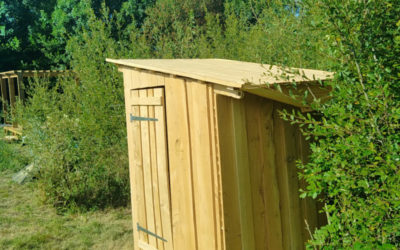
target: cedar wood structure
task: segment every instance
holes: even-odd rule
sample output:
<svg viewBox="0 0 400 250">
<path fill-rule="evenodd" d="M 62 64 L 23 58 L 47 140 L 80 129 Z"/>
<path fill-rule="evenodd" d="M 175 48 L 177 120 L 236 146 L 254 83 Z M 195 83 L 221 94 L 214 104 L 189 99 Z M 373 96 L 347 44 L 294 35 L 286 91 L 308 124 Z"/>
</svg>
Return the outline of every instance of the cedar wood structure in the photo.
<svg viewBox="0 0 400 250">
<path fill-rule="evenodd" d="M 324 222 L 324 217 L 317 213 L 318 204 L 311 200 L 300 199 L 298 190 L 303 184 L 298 179 L 296 159 L 307 160 L 308 146 L 297 127 L 282 120 L 278 113 L 280 109 L 307 108 L 302 102 L 289 97 L 291 81 L 299 83 L 296 91 L 301 92 L 307 89 L 317 97 L 327 96 L 328 90 L 318 87 L 317 79 L 324 80 L 331 77 L 331 73 L 314 70 L 299 70 L 299 74 L 291 74 L 280 68 L 252 63 L 218 59 L 166 59 L 120 60 L 106 59 L 117 66 L 123 74 L 125 93 L 126 118 L 129 152 L 134 244 L 135 249 L 166 249 L 170 250 L 199 249 L 203 250 L 216 249 L 303 249 L 309 234 L 307 227 L 311 230 Z M 282 93 L 272 86 L 279 83 Z"/>
</svg>

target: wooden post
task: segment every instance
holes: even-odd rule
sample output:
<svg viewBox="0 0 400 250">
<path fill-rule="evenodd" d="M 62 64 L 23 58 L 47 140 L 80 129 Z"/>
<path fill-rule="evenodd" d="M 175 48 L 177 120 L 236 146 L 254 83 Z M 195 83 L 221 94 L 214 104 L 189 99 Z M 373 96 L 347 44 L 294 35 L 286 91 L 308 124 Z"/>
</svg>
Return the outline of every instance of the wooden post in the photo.
<svg viewBox="0 0 400 250">
<path fill-rule="evenodd" d="M 4 116 L 4 123 L 6 123 L 7 104 L 7 95 L 6 90 L 7 92 L 6 84 L 6 80 L 4 78 L 0 78 L 1 87 L 0 85 L 1 91 L 2 105 L 2 109 Z"/>
<path fill-rule="evenodd" d="M 25 96 L 25 87 L 23 81 L 23 72 L 18 72 L 17 75 L 17 85 L 19 98 L 21 102 L 24 100 Z"/>
<path fill-rule="evenodd" d="M 15 85 L 14 78 L 8 78 L 9 93 L 10 105 L 12 114 L 14 114 L 15 106 L 15 100 L 16 102 L 15 93 Z M 12 123 L 13 127 L 17 127 L 17 124 L 14 122 Z"/>
<path fill-rule="evenodd" d="M 13 80 L 13 78 L 8 78 L 9 95 L 10 104 L 11 108 L 14 108 L 15 106 L 15 86 Z"/>
</svg>

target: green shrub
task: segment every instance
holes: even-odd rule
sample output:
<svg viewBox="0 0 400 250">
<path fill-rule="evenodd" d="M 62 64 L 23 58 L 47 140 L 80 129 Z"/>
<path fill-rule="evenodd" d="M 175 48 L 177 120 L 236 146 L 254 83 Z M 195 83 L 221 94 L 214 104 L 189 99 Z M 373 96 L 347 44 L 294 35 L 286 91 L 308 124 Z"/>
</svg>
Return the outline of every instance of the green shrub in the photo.
<svg viewBox="0 0 400 250">
<path fill-rule="evenodd" d="M 306 136 L 314 138 L 311 144 L 312 155 L 309 164 L 299 165 L 304 172 L 301 176 L 309 183 L 302 196 L 316 197 L 322 195 L 321 201 L 326 204 L 324 209 L 328 216 L 328 224 L 315 232 L 308 248 L 347 249 L 400 249 L 400 137 L 400 93 L 398 88 L 400 80 L 400 66 L 398 58 L 400 51 L 400 7 L 397 1 L 354 1 L 322 0 L 320 1 L 308 1 L 309 5 L 320 7 L 324 16 L 319 17 L 322 25 L 328 29 L 327 42 L 328 54 L 337 58 L 335 65 L 336 79 L 329 84 L 332 88 L 331 99 L 326 103 L 313 106 L 320 113 L 316 116 L 297 114 L 286 114 L 286 118 L 301 125 Z"/>
<path fill-rule="evenodd" d="M 19 113 L 26 135 L 25 141 L 32 150 L 35 162 L 39 167 L 38 184 L 42 191 L 43 198 L 61 209 L 91 209 L 115 206 L 126 205 L 129 200 L 129 181 L 123 91 L 121 76 L 113 66 L 105 62 L 106 57 L 118 57 L 119 46 L 111 37 L 111 23 L 105 23 L 92 15 L 89 21 L 89 30 L 82 30 L 79 38 L 70 39 L 67 49 L 72 56 L 72 65 L 80 84 L 77 84 L 75 77 L 60 77 L 55 84 L 45 80 L 37 80 L 31 84 L 31 89 L 28 93 L 31 97 Z"/>
<path fill-rule="evenodd" d="M 214 57 L 277 64 L 286 64 L 305 67 L 325 67 L 330 62 L 318 63 L 322 57 L 317 44 L 321 43 L 321 33 L 308 29 L 303 32 L 301 28 L 310 21 L 307 15 L 296 16 L 292 9 L 288 9 L 278 1 L 257 1 L 257 11 L 253 13 L 251 2 L 217 4 L 213 1 L 206 1 L 200 7 L 191 1 L 180 1 L 160 0 L 149 7 L 138 24 L 126 11 L 133 6 L 123 4 L 122 12 L 109 13 L 103 4 L 102 15 L 95 15 L 91 9 L 84 9 L 86 23 L 69 38 L 65 50 L 79 81 L 78 87 L 74 78 L 60 78 L 56 83 L 43 80 L 32 83 L 29 100 L 19 113 L 19 121 L 23 124 L 26 135 L 26 143 L 32 149 L 34 160 L 40 168 L 39 184 L 47 201 L 62 208 L 74 207 L 84 209 L 126 204 L 129 194 L 128 170 L 122 78 L 114 66 L 105 62 L 105 58 L 171 58 Z M 82 4 L 82 8 L 91 4 Z"/>
</svg>

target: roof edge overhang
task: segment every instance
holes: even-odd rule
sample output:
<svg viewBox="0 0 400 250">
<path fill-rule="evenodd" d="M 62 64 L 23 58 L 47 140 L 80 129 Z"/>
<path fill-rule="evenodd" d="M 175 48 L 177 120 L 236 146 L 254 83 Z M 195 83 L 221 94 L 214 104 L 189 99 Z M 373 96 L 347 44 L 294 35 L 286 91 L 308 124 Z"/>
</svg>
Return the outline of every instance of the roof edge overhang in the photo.
<svg viewBox="0 0 400 250">
<path fill-rule="evenodd" d="M 283 85 L 278 89 L 272 86 L 244 85 L 241 89 L 242 91 L 267 98 L 278 102 L 290 105 L 296 107 L 300 108 L 303 112 L 307 111 L 311 111 L 310 104 L 316 101 L 324 102 L 330 98 L 329 94 L 331 91 L 331 87 L 327 86 L 323 86 L 320 82 L 315 81 L 311 82 L 304 82 L 300 85 L 287 84 Z"/>
<path fill-rule="evenodd" d="M 183 72 L 167 70 L 162 68 L 145 65 L 137 64 L 133 62 L 123 63 L 118 59 L 111 59 L 107 58 L 106 61 L 117 65 L 121 69 L 133 68 L 134 69 L 155 72 L 173 76 L 176 77 L 181 77 L 213 84 L 215 85 L 215 92 L 238 99 L 242 98 L 246 92 L 296 107 L 301 108 L 302 111 L 310 111 L 310 104 L 317 99 L 324 100 L 329 99 L 328 95 L 331 90 L 329 87 L 324 87 L 321 83 L 330 79 L 318 80 L 320 79 L 311 79 L 295 82 L 288 79 L 278 83 L 280 88 L 275 87 L 276 83 L 272 84 L 253 84 L 250 82 L 243 80 L 243 83 L 235 83 L 218 79 L 202 76 L 194 74 L 190 74 Z M 304 98 L 307 90 L 308 97 Z"/>
<path fill-rule="evenodd" d="M 127 67 L 134 68 L 140 70 L 146 70 L 165 74 L 174 76 L 183 77 L 195 80 L 213 83 L 227 86 L 235 88 L 241 88 L 242 84 L 238 83 L 234 83 L 229 81 L 225 81 L 220 79 L 212 78 L 194 74 L 193 73 L 189 74 L 184 72 L 170 70 L 166 70 L 158 67 L 154 67 L 145 65 L 136 64 L 132 62 L 128 64 L 122 64 L 119 60 L 113 59 L 108 59 L 107 57 L 106 62 L 114 63 L 120 67 Z"/>
</svg>

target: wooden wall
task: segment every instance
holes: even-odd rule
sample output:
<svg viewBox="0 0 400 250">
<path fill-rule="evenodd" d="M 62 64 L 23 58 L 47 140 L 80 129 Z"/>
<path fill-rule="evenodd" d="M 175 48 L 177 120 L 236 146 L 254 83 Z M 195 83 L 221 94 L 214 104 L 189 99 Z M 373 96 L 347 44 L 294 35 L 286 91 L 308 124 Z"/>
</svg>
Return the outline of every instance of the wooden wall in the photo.
<svg viewBox="0 0 400 250">
<path fill-rule="evenodd" d="M 223 242 L 224 238 L 222 229 L 221 190 L 216 132 L 215 101 L 211 85 L 180 78 L 167 77 L 165 81 L 165 89 L 166 97 L 168 142 L 170 175 L 173 235 L 174 241 L 174 249 L 223 249 Z"/>
<path fill-rule="evenodd" d="M 308 146 L 298 128 L 280 119 L 278 113 L 283 107 L 290 108 L 279 103 L 260 97 L 246 93 L 244 99 L 238 100 L 222 96 L 217 97 L 219 134 L 221 153 L 221 160 L 226 242 L 226 249 L 304 249 L 304 243 L 309 237 L 309 233 L 306 228 L 305 219 L 312 231 L 318 224 L 317 204 L 309 199 L 300 199 L 298 189 L 305 184 L 298 181 L 297 159 L 307 160 Z"/>
<path fill-rule="evenodd" d="M 132 210 L 135 247 L 141 249 L 224 249 L 224 242 L 221 182 L 220 178 L 215 105 L 215 97 L 211 85 L 186 79 L 154 74 L 144 71 L 138 71 L 123 67 L 124 78 L 127 119 L 132 201 Z M 165 114 L 165 120 L 162 115 L 157 116 L 157 107 L 143 104 L 150 103 L 149 99 L 161 95 L 160 89 L 165 93 L 163 97 Z M 166 173 L 158 166 L 159 142 L 166 138 L 166 151 L 165 158 L 168 162 Z M 167 239 L 169 243 L 163 243 L 151 236 L 136 230 L 137 223 L 160 236 Z M 141 117 L 158 118 L 156 122 L 146 121 L 130 122 L 130 114 Z M 161 119 L 165 121 L 166 134 L 157 134 L 157 129 L 154 124 L 160 124 Z M 166 226 L 162 220 L 168 215 L 172 236 L 162 232 Z M 170 203 L 162 205 L 161 195 L 166 192 Z M 159 210 L 163 207 L 167 207 L 170 211 L 169 215 Z M 168 175 L 168 180 L 160 184 L 160 177 Z M 142 104 L 138 103 L 139 98 Z"/>
<path fill-rule="evenodd" d="M 215 94 L 211 84 L 178 77 L 122 68 L 124 75 L 131 182 L 134 233 L 136 250 L 140 242 L 145 249 L 281 249 L 304 249 L 304 243 L 309 237 L 309 233 L 306 229 L 305 219 L 312 230 L 323 221 L 318 218 L 316 202 L 300 199 L 298 190 L 304 184 L 297 179 L 298 172 L 295 165 L 297 159 L 307 160 L 308 146 L 298 129 L 279 118 L 278 111 L 287 106 L 246 92 L 244 99 L 237 99 Z M 168 245 L 136 229 L 137 223 L 169 240 Z M 153 123 L 148 121 L 130 122 L 130 113 L 140 116 L 157 118 L 165 123 Z M 161 96 L 163 104 L 156 106 L 153 102 Z M 157 162 L 167 162 L 160 167 Z"/>
</svg>

